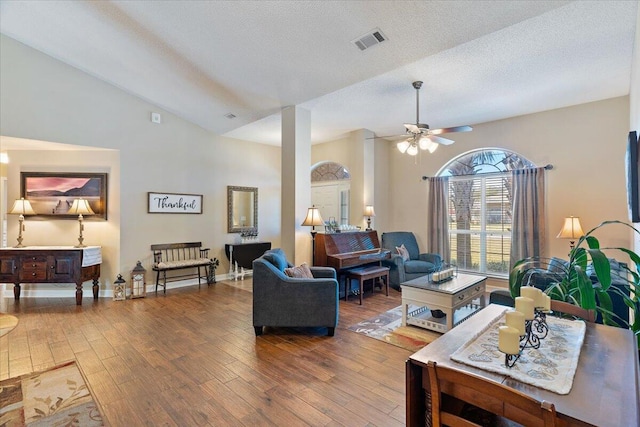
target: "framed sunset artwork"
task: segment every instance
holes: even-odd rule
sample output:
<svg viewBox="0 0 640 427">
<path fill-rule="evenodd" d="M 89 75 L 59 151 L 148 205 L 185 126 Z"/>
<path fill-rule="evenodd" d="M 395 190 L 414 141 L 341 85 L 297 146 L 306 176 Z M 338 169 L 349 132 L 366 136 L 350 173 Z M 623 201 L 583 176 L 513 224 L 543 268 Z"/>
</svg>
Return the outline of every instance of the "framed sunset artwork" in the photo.
<svg viewBox="0 0 640 427">
<path fill-rule="evenodd" d="M 37 215 L 59 219 L 78 219 L 77 215 L 68 213 L 74 200 L 81 198 L 88 201 L 95 215 L 88 216 L 84 219 L 107 219 L 107 173 L 61 173 L 39 172 L 21 172 L 21 196 L 30 201 L 32 207 Z"/>
</svg>

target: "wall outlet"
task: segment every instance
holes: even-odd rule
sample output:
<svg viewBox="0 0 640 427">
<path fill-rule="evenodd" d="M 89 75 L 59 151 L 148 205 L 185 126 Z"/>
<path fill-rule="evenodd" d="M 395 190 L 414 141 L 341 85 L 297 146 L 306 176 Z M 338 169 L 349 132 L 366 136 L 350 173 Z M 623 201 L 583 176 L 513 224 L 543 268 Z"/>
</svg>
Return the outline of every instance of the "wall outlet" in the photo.
<svg viewBox="0 0 640 427">
<path fill-rule="evenodd" d="M 160 113 L 152 112 L 151 115 L 151 120 L 153 123 L 160 124 L 161 122 L 161 117 Z"/>
</svg>

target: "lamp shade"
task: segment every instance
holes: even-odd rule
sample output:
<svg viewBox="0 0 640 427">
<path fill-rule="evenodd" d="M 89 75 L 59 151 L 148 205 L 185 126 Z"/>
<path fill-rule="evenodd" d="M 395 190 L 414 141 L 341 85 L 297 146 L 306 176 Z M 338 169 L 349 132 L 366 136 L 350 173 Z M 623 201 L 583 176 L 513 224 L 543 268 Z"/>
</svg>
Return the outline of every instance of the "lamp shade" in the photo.
<svg viewBox="0 0 640 427">
<path fill-rule="evenodd" d="M 36 215 L 36 213 L 33 209 L 29 201 L 23 198 L 15 200 L 15 201 L 12 207 L 8 213 L 10 214 L 25 215 Z"/>
<path fill-rule="evenodd" d="M 72 204 L 71 208 L 69 209 L 68 214 L 79 215 L 93 215 L 94 213 L 90 206 L 88 201 L 85 199 L 75 199 Z"/>
<path fill-rule="evenodd" d="M 375 217 L 375 213 L 374 208 L 372 205 L 368 205 L 365 207 L 364 216 L 371 217 Z"/>
<path fill-rule="evenodd" d="M 304 226 L 321 226 L 325 224 L 320 214 L 319 210 L 315 207 L 310 207 L 312 208 L 308 208 L 307 216 L 306 217 L 301 225 Z"/>
<path fill-rule="evenodd" d="M 572 217 L 565 218 L 564 223 L 562 228 L 556 238 L 571 239 L 573 240 L 578 239 L 584 235 L 579 219 L 579 218 L 571 216 Z"/>
</svg>

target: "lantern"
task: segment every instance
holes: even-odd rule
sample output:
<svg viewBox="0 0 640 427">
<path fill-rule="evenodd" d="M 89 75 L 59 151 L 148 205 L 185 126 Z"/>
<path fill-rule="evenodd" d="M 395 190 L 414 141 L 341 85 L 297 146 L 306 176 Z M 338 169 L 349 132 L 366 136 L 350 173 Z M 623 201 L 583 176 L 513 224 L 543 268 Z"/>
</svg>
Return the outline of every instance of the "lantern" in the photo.
<svg viewBox="0 0 640 427">
<path fill-rule="evenodd" d="M 118 274 L 117 278 L 113 285 L 114 285 L 113 294 L 113 300 L 116 301 L 125 300 L 126 298 L 126 282 L 123 278 L 121 274 Z"/>
<path fill-rule="evenodd" d="M 139 260 L 131 273 L 131 298 L 141 298 L 146 296 L 146 271 Z"/>
</svg>

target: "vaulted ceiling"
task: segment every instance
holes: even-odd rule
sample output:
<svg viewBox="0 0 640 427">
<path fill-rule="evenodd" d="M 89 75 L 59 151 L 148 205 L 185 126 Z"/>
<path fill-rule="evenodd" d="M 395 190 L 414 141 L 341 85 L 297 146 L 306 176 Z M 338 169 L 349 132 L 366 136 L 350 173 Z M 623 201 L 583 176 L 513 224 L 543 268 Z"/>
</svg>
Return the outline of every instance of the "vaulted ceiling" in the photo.
<svg viewBox="0 0 640 427">
<path fill-rule="evenodd" d="M 353 130 L 367 128 L 379 136 L 404 133 L 404 122 L 415 122 L 415 92 L 410 83 L 422 79 L 420 121 L 437 128 L 478 123 L 629 94 L 638 1 L 174 1 L 1 1 L 0 6 L 0 32 L 99 78 L 217 134 L 279 146 L 281 108 L 296 104 L 311 111 L 313 143 L 335 139 Z M 388 40 L 363 51 L 359 50 L 352 41 L 378 28 Z M 224 117 L 231 112 L 235 119 Z"/>
</svg>

